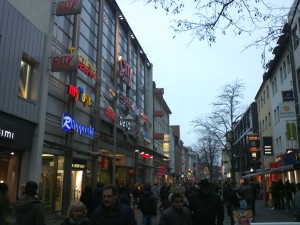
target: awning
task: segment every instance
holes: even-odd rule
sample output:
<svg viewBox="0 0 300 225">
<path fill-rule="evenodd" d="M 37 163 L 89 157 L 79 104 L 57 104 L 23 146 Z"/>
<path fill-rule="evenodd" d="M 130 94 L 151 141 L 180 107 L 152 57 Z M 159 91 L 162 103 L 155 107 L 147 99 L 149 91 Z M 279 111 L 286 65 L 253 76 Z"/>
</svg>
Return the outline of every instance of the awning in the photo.
<svg viewBox="0 0 300 225">
<path fill-rule="evenodd" d="M 261 171 L 255 173 L 251 173 L 243 176 L 241 177 L 242 179 L 247 178 L 249 178 L 261 175 L 277 173 L 293 170 L 295 169 L 294 165 L 285 165 L 287 166 L 282 166 L 277 168 L 273 168 Z"/>
<path fill-rule="evenodd" d="M 165 156 L 162 154 L 155 151 L 144 146 L 138 145 L 132 147 L 134 151 L 135 150 L 139 150 L 140 152 L 144 152 L 148 154 L 153 155 L 155 157 L 156 157 L 169 160 L 169 157 Z"/>
<path fill-rule="evenodd" d="M 271 168 L 269 173 L 271 174 L 272 173 L 282 172 L 292 170 L 294 169 L 294 166 L 292 165 L 286 165 L 288 166 L 283 166 L 276 168 Z"/>
</svg>

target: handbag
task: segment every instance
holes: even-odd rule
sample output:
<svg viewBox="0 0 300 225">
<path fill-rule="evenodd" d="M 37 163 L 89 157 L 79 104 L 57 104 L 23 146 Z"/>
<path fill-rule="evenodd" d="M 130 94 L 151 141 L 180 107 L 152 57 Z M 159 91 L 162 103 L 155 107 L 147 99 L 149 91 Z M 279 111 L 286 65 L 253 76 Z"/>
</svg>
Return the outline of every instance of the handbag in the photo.
<svg viewBox="0 0 300 225">
<path fill-rule="evenodd" d="M 247 203 L 245 199 L 241 199 L 243 200 L 239 200 L 240 209 L 247 209 Z"/>
</svg>

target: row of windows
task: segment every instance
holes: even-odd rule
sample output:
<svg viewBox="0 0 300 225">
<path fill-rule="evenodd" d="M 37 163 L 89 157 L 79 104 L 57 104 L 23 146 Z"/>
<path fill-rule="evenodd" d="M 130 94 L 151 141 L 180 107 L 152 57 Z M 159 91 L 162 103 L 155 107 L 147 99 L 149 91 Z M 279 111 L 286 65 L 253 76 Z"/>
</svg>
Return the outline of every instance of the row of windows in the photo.
<svg viewBox="0 0 300 225">
<path fill-rule="evenodd" d="M 265 132 L 263 131 L 267 130 L 268 127 L 271 127 L 271 115 L 269 111 L 268 116 L 266 116 L 263 120 L 259 122 L 259 127 L 260 133 Z"/>
<path fill-rule="evenodd" d="M 291 68 L 290 55 L 288 54 L 284 60 L 282 64 L 279 69 L 279 72 L 280 84 L 283 84 L 291 70 Z M 269 98 L 269 86 L 267 85 L 265 89 L 262 93 L 258 99 L 257 104 L 258 102 L 258 109 L 260 112 L 260 110 L 264 105 Z M 273 96 L 277 93 L 278 89 L 277 75 L 276 74 L 271 82 L 272 88 L 272 94 Z"/>
</svg>

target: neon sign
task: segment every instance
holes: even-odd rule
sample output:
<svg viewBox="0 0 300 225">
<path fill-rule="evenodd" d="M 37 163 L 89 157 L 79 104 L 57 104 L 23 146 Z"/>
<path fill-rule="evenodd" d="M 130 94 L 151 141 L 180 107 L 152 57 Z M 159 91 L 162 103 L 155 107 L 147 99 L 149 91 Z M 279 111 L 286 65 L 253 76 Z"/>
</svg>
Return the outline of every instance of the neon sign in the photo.
<svg viewBox="0 0 300 225">
<path fill-rule="evenodd" d="M 85 107 L 91 107 L 91 106 L 93 102 L 92 98 L 91 98 L 85 93 L 84 92 L 83 88 L 79 87 L 77 88 L 74 86 L 70 84 L 69 87 L 69 95 L 73 96 L 75 99 L 75 101 L 79 101 L 78 100 L 82 102 Z"/>
<path fill-rule="evenodd" d="M 106 116 L 111 119 L 114 120 L 115 120 L 115 115 L 110 107 L 107 107 L 105 111 Z"/>
<path fill-rule="evenodd" d="M 90 62 L 86 61 L 84 57 L 73 47 L 72 47 L 68 50 L 70 50 L 70 53 L 74 53 L 78 54 L 79 61 L 78 63 L 78 67 L 81 71 L 92 79 L 95 79 L 96 77 L 96 68 L 94 68 Z"/>
<path fill-rule="evenodd" d="M 119 58 L 119 68 L 118 73 L 120 77 L 126 84 L 130 89 L 131 87 L 132 72 L 133 72 L 128 63 L 121 55 Z"/>
<path fill-rule="evenodd" d="M 90 138 L 93 138 L 94 136 L 94 128 L 91 127 L 91 124 L 89 127 L 76 123 L 75 119 L 68 114 L 64 113 L 63 112 L 62 123 L 62 129 L 68 132 L 74 132 L 80 135 L 86 136 Z"/>
<path fill-rule="evenodd" d="M 148 123 L 148 120 L 147 115 L 146 115 L 143 113 L 139 113 L 139 110 L 136 105 L 133 104 L 130 99 L 121 93 L 119 93 L 119 97 L 120 103 L 124 104 L 127 107 L 133 111 L 136 116 L 140 116 L 141 120 L 145 123 Z"/>
</svg>

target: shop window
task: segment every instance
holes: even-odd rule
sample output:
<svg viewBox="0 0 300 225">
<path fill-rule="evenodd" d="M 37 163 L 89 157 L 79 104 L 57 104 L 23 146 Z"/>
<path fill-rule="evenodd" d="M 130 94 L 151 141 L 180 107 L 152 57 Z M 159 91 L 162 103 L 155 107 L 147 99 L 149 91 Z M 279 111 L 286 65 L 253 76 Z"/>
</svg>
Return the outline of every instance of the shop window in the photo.
<svg viewBox="0 0 300 225">
<path fill-rule="evenodd" d="M 37 81 L 38 83 L 37 74 L 37 69 L 38 63 L 29 56 L 27 54 L 23 54 L 21 62 L 20 74 L 19 83 L 18 96 L 25 99 L 32 101 L 36 101 L 37 99 Z"/>
</svg>

